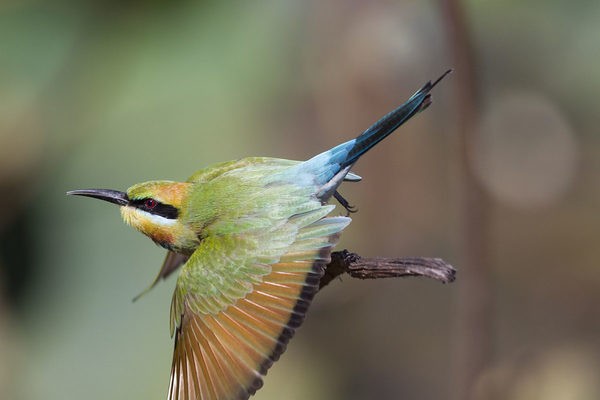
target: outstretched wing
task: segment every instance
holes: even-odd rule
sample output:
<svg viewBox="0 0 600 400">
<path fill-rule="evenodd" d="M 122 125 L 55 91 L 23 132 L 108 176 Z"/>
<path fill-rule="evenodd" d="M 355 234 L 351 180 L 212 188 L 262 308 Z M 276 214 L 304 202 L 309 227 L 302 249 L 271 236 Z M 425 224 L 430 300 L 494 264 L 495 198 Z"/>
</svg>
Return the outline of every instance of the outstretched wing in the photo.
<svg viewBox="0 0 600 400">
<path fill-rule="evenodd" d="M 165 279 L 174 272 L 181 266 L 189 259 L 188 255 L 181 254 L 170 251 L 168 251 L 162 266 L 158 274 L 150 286 L 136 296 L 133 300 L 134 302 L 147 293 L 156 286 L 161 279 Z"/>
<path fill-rule="evenodd" d="M 285 349 L 287 343 L 303 320 L 306 311 L 318 287 L 324 264 L 329 263 L 331 248 L 335 245 L 340 232 L 351 220 L 344 217 L 325 217 L 334 207 L 322 204 L 317 200 L 306 199 L 305 204 L 295 208 L 304 211 L 284 218 L 256 224 L 261 228 L 247 230 L 240 234 L 207 236 L 182 269 L 172 303 L 172 329 L 176 333 L 168 400 L 246 399 L 262 386 L 262 377 Z"/>
</svg>

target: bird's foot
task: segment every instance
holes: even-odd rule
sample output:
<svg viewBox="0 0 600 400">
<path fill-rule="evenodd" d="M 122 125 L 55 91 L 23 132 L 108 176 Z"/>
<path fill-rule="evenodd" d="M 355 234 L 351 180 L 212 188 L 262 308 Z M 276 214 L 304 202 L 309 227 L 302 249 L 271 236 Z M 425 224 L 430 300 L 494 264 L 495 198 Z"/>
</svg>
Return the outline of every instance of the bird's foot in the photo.
<svg viewBox="0 0 600 400">
<path fill-rule="evenodd" d="M 334 191 L 334 198 L 339 202 L 342 207 L 344 207 L 347 212 L 346 216 L 348 216 L 352 213 L 356 213 L 358 210 L 357 208 L 349 204 L 349 203 L 338 191 Z"/>
</svg>

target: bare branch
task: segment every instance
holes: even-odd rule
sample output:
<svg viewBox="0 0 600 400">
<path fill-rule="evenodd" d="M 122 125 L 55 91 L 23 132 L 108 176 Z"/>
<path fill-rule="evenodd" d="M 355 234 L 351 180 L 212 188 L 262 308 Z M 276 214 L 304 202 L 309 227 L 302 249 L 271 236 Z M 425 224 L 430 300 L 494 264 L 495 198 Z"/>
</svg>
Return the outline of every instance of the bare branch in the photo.
<svg viewBox="0 0 600 400">
<path fill-rule="evenodd" d="M 448 283 L 454 281 L 456 272 L 454 268 L 443 260 L 438 258 L 409 257 L 405 258 L 385 258 L 381 257 L 371 258 L 363 258 L 357 254 L 342 249 L 342 251 L 332 253 L 331 257 L 331 261 L 326 267 L 325 272 L 320 282 L 320 290 L 337 277 L 345 273 L 349 274 L 351 277 L 361 279 L 372 279 L 413 276 L 422 277 L 426 277 L 438 280 L 444 283 Z"/>
</svg>

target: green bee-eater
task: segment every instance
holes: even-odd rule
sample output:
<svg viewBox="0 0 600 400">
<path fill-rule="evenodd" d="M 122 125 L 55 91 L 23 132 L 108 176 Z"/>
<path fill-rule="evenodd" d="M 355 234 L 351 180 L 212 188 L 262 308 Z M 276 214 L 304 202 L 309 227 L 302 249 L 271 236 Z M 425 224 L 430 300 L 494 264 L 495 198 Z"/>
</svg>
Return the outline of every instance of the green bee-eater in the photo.
<svg viewBox="0 0 600 400">
<path fill-rule="evenodd" d="M 67 194 L 92 197 L 119 205 L 123 220 L 169 251 L 153 286 L 182 265 L 171 304 L 171 335 L 175 334 L 175 346 L 168 395 L 169 400 L 246 399 L 261 387 L 263 376 L 284 351 L 288 342 L 303 320 L 340 233 L 352 220 L 346 216 L 328 217 L 335 206 L 326 204 L 333 195 L 348 209 L 348 203 L 335 191 L 344 180 L 361 180 L 349 170 L 362 155 L 412 117 L 429 106 L 431 90 L 450 70 L 433 83 L 428 82 L 402 105 L 382 118 L 355 139 L 347 141 L 304 162 L 272 158 L 256 157 L 221 163 L 199 170 L 185 182 L 153 181 L 136 184 L 125 192 L 101 189 L 75 190 Z"/>
</svg>

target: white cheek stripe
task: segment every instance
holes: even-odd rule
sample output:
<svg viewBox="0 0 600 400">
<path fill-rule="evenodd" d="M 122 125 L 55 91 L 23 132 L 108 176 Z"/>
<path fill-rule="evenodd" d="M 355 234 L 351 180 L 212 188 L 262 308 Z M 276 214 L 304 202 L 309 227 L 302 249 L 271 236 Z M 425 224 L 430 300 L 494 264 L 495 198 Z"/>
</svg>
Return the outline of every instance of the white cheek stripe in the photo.
<svg viewBox="0 0 600 400">
<path fill-rule="evenodd" d="M 123 209 L 122 214 L 126 222 L 131 225 L 138 226 L 140 222 L 144 221 L 148 221 L 155 225 L 164 227 L 173 226 L 177 223 L 177 219 L 170 219 L 141 210 L 133 207 L 125 206 Z"/>
<path fill-rule="evenodd" d="M 136 211 L 143 215 L 146 219 L 157 225 L 168 226 L 172 226 L 176 224 L 177 220 L 175 219 L 170 219 L 154 214 L 152 214 L 143 210 L 137 209 L 136 210 Z"/>
</svg>

